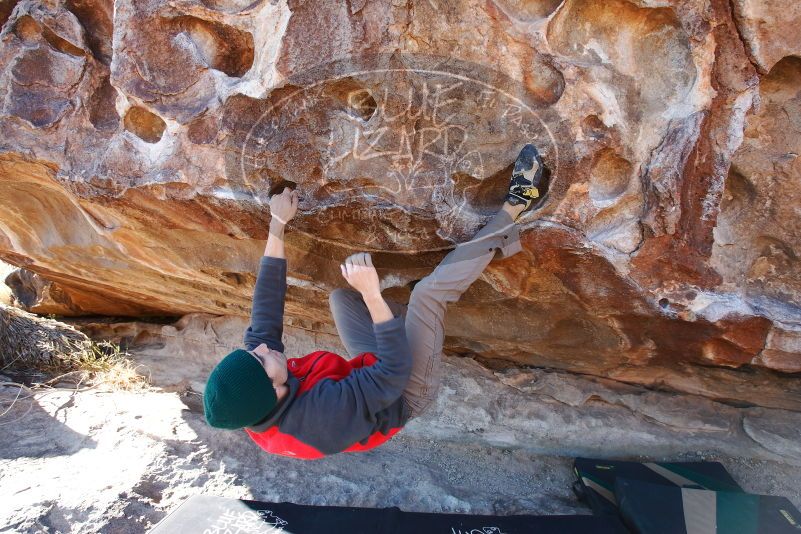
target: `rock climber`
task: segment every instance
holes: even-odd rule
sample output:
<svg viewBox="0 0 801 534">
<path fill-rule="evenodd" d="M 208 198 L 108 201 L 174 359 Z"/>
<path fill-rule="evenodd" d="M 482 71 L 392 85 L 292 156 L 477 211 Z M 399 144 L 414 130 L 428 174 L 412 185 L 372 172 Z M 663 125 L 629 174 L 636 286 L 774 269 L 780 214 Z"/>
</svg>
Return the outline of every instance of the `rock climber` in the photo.
<svg viewBox="0 0 801 534">
<path fill-rule="evenodd" d="M 549 174 L 536 148 L 530 143 L 523 148 L 514 165 L 509 190 L 501 210 L 470 241 L 457 245 L 430 274 L 414 285 L 407 307 L 381 297 L 379 278 L 369 253 L 352 254 L 340 267 L 342 276 L 352 289 L 335 289 L 328 300 L 336 327 L 350 360 L 324 350 L 293 358 L 285 357 L 282 332 L 287 266 L 284 243 L 284 228 L 297 212 L 298 192 L 288 187 L 270 198 L 270 231 L 255 286 L 250 327 L 245 331 L 243 349 L 234 350 L 219 362 L 209 376 L 204 393 L 205 418 L 210 426 L 227 429 L 244 429 L 266 452 L 305 459 L 314 459 L 341 452 L 365 451 L 382 444 L 396 434 L 409 420 L 422 414 L 436 398 L 440 383 L 446 304 L 457 301 L 500 250 L 503 258 L 521 251 L 516 221 L 522 212 L 539 208 L 545 201 L 549 185 Z"/>
</svg>

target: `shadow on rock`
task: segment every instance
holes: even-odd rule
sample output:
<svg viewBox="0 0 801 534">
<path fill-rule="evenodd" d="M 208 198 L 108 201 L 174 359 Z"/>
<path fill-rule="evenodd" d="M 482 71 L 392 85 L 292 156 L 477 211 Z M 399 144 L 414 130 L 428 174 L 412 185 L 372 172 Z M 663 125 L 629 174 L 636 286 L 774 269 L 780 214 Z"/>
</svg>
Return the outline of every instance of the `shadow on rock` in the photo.
<svg viewBox="0 0 801 534">
<path fill-rule="evenodd" d="M 94 449 L 97 443 L 87 435 L 75 431 L 60 419 L 66 419 L 66 414 L 61 412 L 73 404 L 73 396 L 68 397 L 65 403 L 62 398 L 48 402 L 46 394 L 35 397 L 23 390 L 18 396 L 18 389 L 4 386 L 0 391 L 0 427 L 0 459 L 14 459 L 26 457 L 37 458 L 70 455 L 84 448 Z M 43 404 L 47 404 L 50 409 L 44 409 Z"/>
</svg>

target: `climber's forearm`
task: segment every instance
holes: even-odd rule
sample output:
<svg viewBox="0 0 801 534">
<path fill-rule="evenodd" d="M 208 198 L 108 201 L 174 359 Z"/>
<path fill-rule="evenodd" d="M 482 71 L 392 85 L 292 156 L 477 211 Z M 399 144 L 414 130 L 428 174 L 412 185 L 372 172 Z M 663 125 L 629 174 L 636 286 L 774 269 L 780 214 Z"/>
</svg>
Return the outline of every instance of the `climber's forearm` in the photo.
<svg viewBox="0 0 801 534">
<path fill-rule="evenodd" d="M 284 348 L 282 341 L 283 319 L 286 290 L 286 273 L 287 267 L 286 260 L 265 255 L 261 258 L 259 270 L 254 291 L 251 316 L 251 323 L 244 336 L 244 343 L 248 350 L 252 350 L 263 343 L 272 349 L 283 352 Z"/>
<path fill-rule="evenodd" d="M 270 224 L 269 235 L 265 249 L 264 256 L 285 259 L 284 231 L 285 225 L 273 217 Z"/>
<path fill-rule="evenodd" d="M 395 318 L 391 310 L 379 292 L 376 291 L 370 294 L 363 294 L 362 297 L 367 307 L 374 324 L 380 324 Z"/>
<path fill-rule="evenodd" d="M 270 224 L 270 229 L 264 256 L 261 260 L 254 293 L 251 317 L 251 324 L 244 335 L 244 342 L 247 348 L 251 350 L 263 343 L 272 349 L 283 352 L 284 348 L 282 341 L 283 318 L 286 289 L 286 273 L 287 267 L 284 248 L 284 224 L 273 218 Z"/>
</svg>

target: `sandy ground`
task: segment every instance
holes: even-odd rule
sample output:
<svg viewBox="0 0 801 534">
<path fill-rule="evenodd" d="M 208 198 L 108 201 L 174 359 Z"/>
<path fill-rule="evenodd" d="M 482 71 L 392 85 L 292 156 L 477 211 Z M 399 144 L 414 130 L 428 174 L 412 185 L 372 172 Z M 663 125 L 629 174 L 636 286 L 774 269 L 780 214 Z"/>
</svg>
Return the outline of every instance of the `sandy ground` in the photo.
<svg viewBox="0 0 801 534">
<path fill-rule="evenodd" d="M 142 393 L 61 390 L 18 402 L 2 421 L 0 444 L 0 522 L 2 532 L 83 532 L 140 533 L 148 529 L 189 496 L 202 493 L 270 501 L 375 507 L 396 506 L 408 511 L 465 512 L 484 514 L 586 514 L 590 511 L 571 494 L 571 459 L 522 450 L 427 439 L 415 432 L 402 434 L 380 449 L 357 455 L 338 455 L 314 463 L 265 455 L 241 432 L 225 432 L 206 427 L 195 397 L 154 390 Z M 801 468 L 776 462 L 692 454 L 675 457 L 719 459 L 748 491 L 787 495 L 798 506 L 801 500 L 797 485 Z M 3 387 L 2 400 L 10 400 L 14 389 Z"/>
<path fill-rule="evenodd" d="M 372 507 L 396 506 L 407 511 L 491 514 L 586 514 L 590 511 L 572 495 L 572 456 L 632 459 L 721 461 L 747 491 L 787 496 L 796 506 L 801 506 L 801 413 L 732 406 L 697 397 L 645 390 L 600 379 L 534 369 L 492 371 L 467 358 L 445 357 L 443 383 L 437 403 L 386 445 L 363 454 L 343 454 L 312 462 L 266 455 L 242 432 L 209 428 L 203 420 L 200 390 L 213 363 L 241 337 L 241 323 L 195 315 L 175 325 L 124 324 L 106 329 L 118 336 L 138 340 L 132 354 L 150 375 L 154 386 L 139 392 L 58 389 L 27 396 L 14 387 L 0 388 L 0 532 L 41 533 L 143 533 L 192 495 L 204 494 L 269 501 Z M 336 339 L 285 327 L 285 342 L 292 353 L 304 353 L 312 346 L 337 351 Z"/>
<path fill-rule="evenodd" d="M 570 493 L 570 460 L 501 448 L 462 445 L 401 435 L 386 446 L 364 454 L 335 456 L 314 463 L 266 455 L 241 432 L 217 431 L 206 426 L 198 409 L 188 409 L 178 394 L 153 391 L 144 394 L 61 391 L 19 403 L 4 421 L 0 449 L 0 503 L 0 522 L 14 532 L 143 532 L 190 495 L 205 493 L 234 497 L 313 504 L 373 506 L 398 506 L 405 510 L 489 513 L 589 513 Z"/>
</svg>

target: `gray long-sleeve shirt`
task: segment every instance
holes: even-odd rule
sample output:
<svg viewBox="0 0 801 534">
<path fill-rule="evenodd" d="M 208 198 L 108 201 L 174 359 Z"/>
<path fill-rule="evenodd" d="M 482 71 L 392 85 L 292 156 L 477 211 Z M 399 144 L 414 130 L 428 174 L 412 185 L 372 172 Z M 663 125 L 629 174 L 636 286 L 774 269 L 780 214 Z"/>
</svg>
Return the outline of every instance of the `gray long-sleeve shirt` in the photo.
<svg viewBox="0 0 801 534">
<path fill-rule="evenodd" d="M 391 429 L 402 427 L 409 418 L 409 410 L 401 396 L 411 373 L 411 357 L 403 317 L 395 318 L 372 326 L 376 340 L 378 362 L 373 365 L 355 369 L 342 379 L 320 378 L 311 389 L 298 395 L 300 382 L 291 372 L 287 384 L 291 392 L 266 420 L 251 428 L 251 431 L 259 433 L 277 425 L 281 434 L 289 434 L 324 454 L 340 452 L 357 443 L 365 443 L 376 431 L 386 435 Z M 250 351 L 262 343 L 275 350 L 285 351 L 281 340 L 286 289 L 286 260 L 265 256 L 261 260 L 253 301 L 251 323 L 244 336 L 245 344 Z"/>
</svg>

